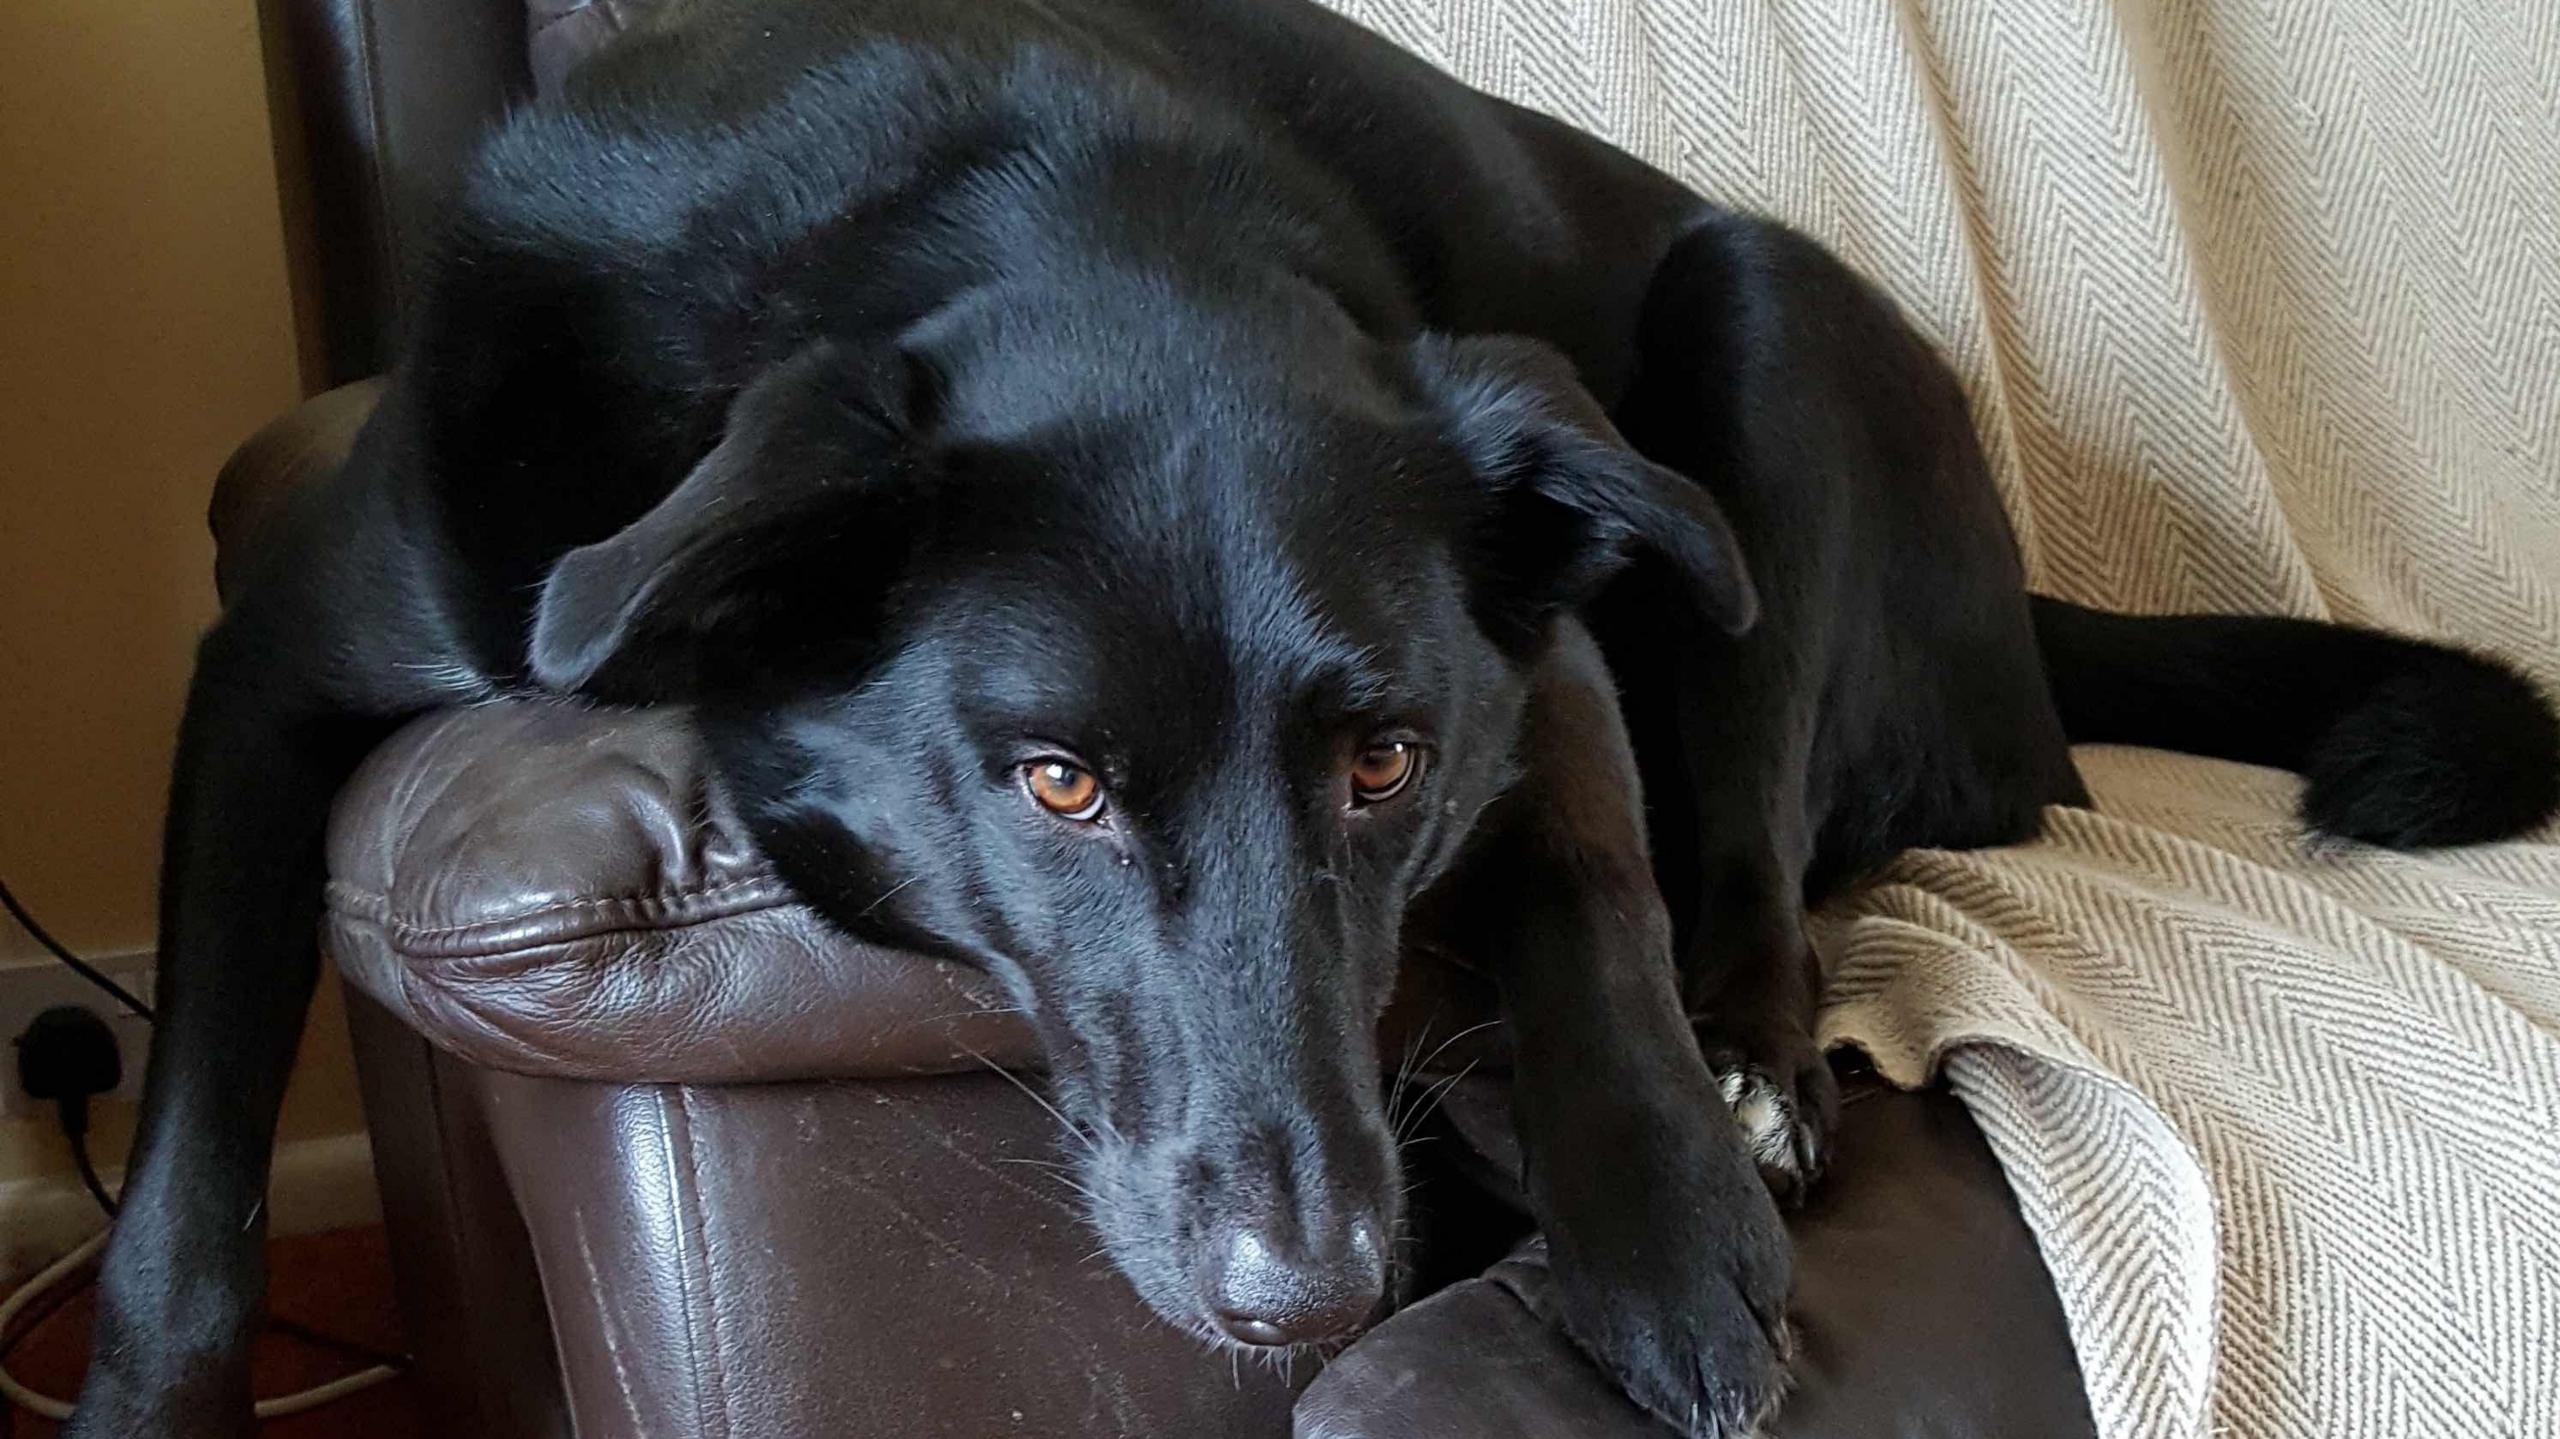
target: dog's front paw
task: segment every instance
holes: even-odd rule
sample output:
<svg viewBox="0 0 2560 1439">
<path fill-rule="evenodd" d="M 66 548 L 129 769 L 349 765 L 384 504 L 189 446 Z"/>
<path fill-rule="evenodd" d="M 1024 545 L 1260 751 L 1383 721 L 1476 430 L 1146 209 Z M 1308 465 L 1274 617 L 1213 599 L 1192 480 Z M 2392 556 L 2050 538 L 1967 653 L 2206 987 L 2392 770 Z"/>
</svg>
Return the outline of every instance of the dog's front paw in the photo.
<svg viewBox="0 0 2560 1439">
<path fill-rule="evenodd" d="M 1753 1434 L 1786 1392 L 1791 1340 L 1784 1313 L 1792 1282 L 1792 1246 L 1774 1202 L 1729 1134 L 1700 1126 L 1689 1136 L 1659 1135 L 1660 1152 L 1635 1158 L 1617 1171 L 1613 1191 L 1632 1202 L 1587 1208 L 1549 1225 L 1551 1316 L 1636 1403 L 1694 1439 L 1738 1439 Z"/>
<path fill-rule="evenodd" d="M 1677 1294 L 1631 1290 L 1618 1283 L 1590 1289 L 1559 1276 L 1567 1332 L 1635 1403 L 1693 1439 L 1749 1439 L 1787 1392 L 1792 1339 L 1783 1314 L 1783 1298 L 1753 1300 L 1743 1282 L 1702 1285 L 1697 1291 Z"/>
<path fill-rule="evenodd" d="M 1783 1204 L 1799 1204 L 1825 1168 L 1840 1105 L 1837 1079 L 1809 1034 L 1791 1030 L 1734 1038 L 1707 1037 L 1706 1052 L 1720 1091 L 1770 1192 Z"/>
</svg>

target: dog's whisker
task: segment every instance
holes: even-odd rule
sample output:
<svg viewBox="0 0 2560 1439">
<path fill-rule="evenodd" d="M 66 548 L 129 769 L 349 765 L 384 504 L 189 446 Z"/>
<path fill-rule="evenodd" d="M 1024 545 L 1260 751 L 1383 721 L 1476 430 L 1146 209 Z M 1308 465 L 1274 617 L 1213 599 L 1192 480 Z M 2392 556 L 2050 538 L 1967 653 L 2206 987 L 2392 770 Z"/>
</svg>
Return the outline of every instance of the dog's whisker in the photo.
<svg viewBox="0 0 2560 1439">
<path fill-rule="evenodd" d="M 973 1007 L 945 1012 L 929 1016 L 923 1022 L 929 1024 L 939 1024 L 957 1020 L 987 1017 L 998 1017 L 1018 1015 L 1027 1016 L 1032 1012 L 1026 1007 L 1015 1005 L 993 1007 Z"/>
<path fill-rule="evenodd" d="M 1416 1135 L 1422 1124 L 1439 1106 L 1454 1087 L 1470 1075 L 1478 1061 L 1470 1061 L 1465 1067 L 1434 1084 L 1426 1093 L 1407 1123 L 1399 1127 L 1396 1137 L 1400 1147 Z"/>
<path fill-rule="evenodd" d="M 1097 1121 L 1104 1134 L 1115 1144 L 1126 1147 L 1128 1143 L 1106 1111 L 1097 1110 Z"/>
<path fill-rule="evenodd" d="M 1392 1115 L 1401 1101 L 1416 1067 L 1421 1045 L 1427 1037 L 1428 1025 L 1409 1037 L 1385 1102 L 1386 1111 Z"/>
<path fill-rule="evenodd" d="M 920 874 L 911 874 L 880 892 L 880 897 L 863 906 L 861 912 L 855 915 L 855 919 L 868 919 L 874 910 L 898 897 L 898 892 L 925 877 Z"/>
<path fill-rule="evenodd" d="M 1433 1029 L 1442 1019 L 1442 1011 L 1436 1008 L 1421 1026 L 1408 1036 L 1400 1067 L 1400 1073 L 1409 1077 L 1421 1064 L 1423 1046 L 1431 1041 Z"/>
<path fill-rule="evenodd" d="M 994 1162 L 1034 1167 L 1062 1174 L 1072 1174 L 1077 1172 L 1076 1166 L 1066 1161 L 1045 1159 L 1025 1156 L 1001 1156 Z"/>
<path fill-rule="evenodd" d="M 1409 1062 L 1403 1066 L 1386 1106 L 1400 1149 L 1418 1125 L 1412 1114 L 1400 1114 L 1398 1110 L 1405 1094 L 1410 1075 L 1426 1070 L 1454 1045 L 1472 1035 L 1504 1023 L 1503 1019 L 1497 1018 L 1466 1027 L 1448 1036 L 1417 1062 Z M 1428 1107 L 1429 1097 L 1427 1093 L 1423 1105 L 1417 1107 L 1417 1112 Z"/>
<path fill-rule="evenodd" d="M 1099 1195 L 1091 1188 L 1071 1176 L 1073 1172 L 1069 1166 L 1035 1159 L 1011 1157 L 999 1157 L 995 1163 L 1029 1166 L 1043 1170 L 1055 1182 L 1097 1206 L 1101 1203 Z"/>
<path fill-rule="evenodd" d="M 1063 1130 L 1090 1151 L 1094 1146 L 1092 1139 L 1050 1100 L 1020 1078 L 970 1046 L 958 1044 L 958 1048 L 1004 1079 L 1057 1121 Z"/>
<path fill-rule="evenodd" d="M 1507 1021 L 1498 1017 L 1459 1030 L 1445 1039 L 1426 1056 L 1418 1067 L 1425 1070 L 1453 1045 L 1479 1032 L 1502 1025 Z"/>
</svg>

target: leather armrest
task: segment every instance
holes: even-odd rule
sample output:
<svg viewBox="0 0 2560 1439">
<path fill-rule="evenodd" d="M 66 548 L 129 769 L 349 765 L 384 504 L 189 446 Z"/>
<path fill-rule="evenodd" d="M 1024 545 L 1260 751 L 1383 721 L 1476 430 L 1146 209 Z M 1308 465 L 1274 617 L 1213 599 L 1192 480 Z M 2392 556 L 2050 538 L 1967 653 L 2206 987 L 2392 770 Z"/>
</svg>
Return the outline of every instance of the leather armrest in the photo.
<svg viewBox="0 0 2560 1439">
<path fill-rule="evenodd" d="M 443 1048 L 491 1069 L 589 1079 L 701 1082 L 903 1076 L 1036 1061 L 1030 1033 L 990 980 L 974 968 L 846 939 L 789 896 L 716 801 L 686 716 L 680 711 L 617 711 L 527 699 L 432 715 L 409 725 L 369 758 L 340 796 L 331 831 L 324 940 L 347 979 Z"/>
<path fill-rule="evenodd" d="M 320 393 L 266 424 L 233 452 L 217 476 L 208 510 L 208 523 L 217 546 L 216 589 L 227 600 L 254 560 L 264 528 L 291 495 L 328 477 L 343 463 L 381 394 L 381 381 L 369 378 Z"/>
</svg>

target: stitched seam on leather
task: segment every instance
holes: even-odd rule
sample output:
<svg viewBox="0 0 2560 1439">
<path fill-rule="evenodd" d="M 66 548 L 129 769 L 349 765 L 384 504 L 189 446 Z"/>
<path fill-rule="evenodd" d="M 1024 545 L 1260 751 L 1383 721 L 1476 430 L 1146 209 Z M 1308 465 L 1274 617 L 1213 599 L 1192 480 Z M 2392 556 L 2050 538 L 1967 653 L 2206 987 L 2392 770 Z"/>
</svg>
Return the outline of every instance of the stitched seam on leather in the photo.
<svg viewBox="0 0 2560 1439">
<path fill-rule="evenodd" d="M 478 920 L 446 926 L 422 925 L 395 915 L 391 902 L 385 895 L 340 879 L 329 882 L 331 901 L 343 898 L 360 907 L 358 917 L 372 919 L 417 935 L 449 934 L 535 920 L 552 915 L 614 905 L 675 905 L 707 899 L 718 899 L 749 888 L 779 884 L 772 876 L 757 874 L 731 880 L 699 890 L 655 891 L 596 896 L 555 902 L 515 913 L 502 920 Z"/>
<path fill-rule="evenodd" d="M 438 1064 L 440 1053 L 412 1028 L 403 1038 L 417 1047 L 424 1072 L 423 1087 L 432 1122 L 428 1127 L 441 1198 L 441 1218 L 445 1241 L 455 1256 L 469 1252 L 470 1246 L 462 1229 L 459 1178 L 451 1155 L 455 1148 L 449 1134 L 452 1118 L 445 1103 L 445 1083 Z"/>
<path fill-rule="evenodd" d="M 775 876 L 754 875 L 699 890 L 588 897 L 545 905 L 497 918 L 443 926 L 422 925 L 397 915 L 389 898 L 339 879 L 328 882 L 326 906 L 343 919 L 378 928 L 404 956 L 442 958 L 486 957 L 616 933 L 639 931 L 672 931 L 755 913 L 797 906 L 797 901 Z M 546 921 L 570 920 L 582 915 L 591 916 L 591 922 L 544 927 Z M 539 930 L 531 935 L 515 932 L 529 927 Z"/>
<path fill-rule="evenodd" d="M 677 1223 L 686 1233 L 688 1256 L 684 1286 L 687 1294 L 688 1340 L 696 1382 L 698 1416 L 707 1422 L 705 1432 L 723 1439 L 733 1431 L 729 1394 L 721 1355 L 717 1295 L 710 1276 L 706 1217 L 703 1213 L 697 1149 L 692 1140 L 689 1089 L 675 1086 L 670 1143 L 681 1147 L 685 1181 L 677 1207 Z M 715 1428 L 707 1424 L 714 1404 L 718 1422 Z M 709 1393 L 703 1394 L 703 1372 L 708 1369 Z"/>
<path fill-rule="evenodd" d="M 675 1248 L 679 1273 L 675 1297 L 680 1310 L 686 1347 L 684 1378 L 699 1426 L 703 1406 L 702 1379 L 691 1269 L 687 1253 L 691 1240 L 687 1215 L 692 1198 L 678 1172 L 675 1132 L 678 1126 L 668 1088 L 660 1087 L 651 1094 L 663 1181 L 671 1199 L 669 1239 Z"/>
</svg>

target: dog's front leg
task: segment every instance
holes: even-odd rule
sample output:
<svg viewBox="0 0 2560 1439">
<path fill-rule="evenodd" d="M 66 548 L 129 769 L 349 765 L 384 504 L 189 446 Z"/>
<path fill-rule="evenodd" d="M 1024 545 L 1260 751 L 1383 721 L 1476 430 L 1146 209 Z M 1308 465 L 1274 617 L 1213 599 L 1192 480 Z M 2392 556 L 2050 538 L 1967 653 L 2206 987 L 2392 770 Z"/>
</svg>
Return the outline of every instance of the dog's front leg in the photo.
<svg viewBox="0 0 2560 1439">
<path fill-rule="evenodd" d="M 235 1436 L 251 1432 L 246 1360 L 264 1290 L 264 1197 L 273 1128 L 315 977 L 321 831 L 331 798 L 353 755 L 345 724 L 292 713 L 294 699 L 273 693 L 235 636 L 217 630 L 202 654 L 182 731 L 165 846 L 161 924 L 162 982 L 143 1107 L 118 1220 L 101 1272 L 93 1362 L 69 1436 Z"/>
<path fill-rule="evenodd" d="M 429 606 L 396 579 L 405 556 L 393 530 L 332 494 L 304 507 L 291 542 L 202 644 L 180 734 L 163 855 L 160 914 L 161 994 L 141 1113 L 119 1215 L 101 1268 L 92 1364 L 67 1435 L 74 1439 L 237 1439 L 253 1429 L 246 1360 L 264 1295 L 265 1190 L 278 1111 L 316 974 L 323 831 L 333 797 L 346 775 L 393 719 L 444 698 L 417 676 L 445 673 L 419 634 Z"/>
<path fill-rule="evenodd" d="M 1667 918 L 1648 863 L 1633 762 L 1605 670 L 1588 641 L 1572 630 L 1543 669 L 1526 730 L 1530 777 L 1500 805 L 1505 817 L 1474 854 L 1453 893 L 1467 912 L 1454 929 L 1500 987 L 1514 1052 L 1514 1106 L 1530 1202 L 1547 1235 L 1566 1329 L 1641 1404 L 1694 1436 L 1746 1435 L 1783 1393 L 1791 1258 L 1788 1237 L 1682 1012 Z"/>
</svg>

